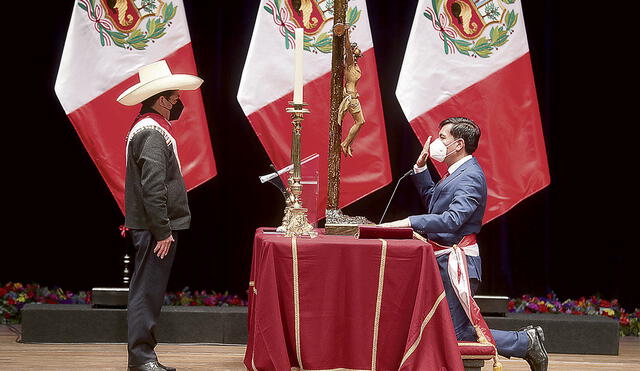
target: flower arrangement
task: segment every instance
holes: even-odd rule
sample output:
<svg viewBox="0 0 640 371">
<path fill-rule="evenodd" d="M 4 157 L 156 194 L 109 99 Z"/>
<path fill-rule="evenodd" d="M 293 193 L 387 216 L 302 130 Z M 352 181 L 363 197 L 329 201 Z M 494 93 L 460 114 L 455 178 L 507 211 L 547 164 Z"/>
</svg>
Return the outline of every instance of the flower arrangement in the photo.
<svg viewBox="0 0 640 371">
<path fill-rule="evenodd" d="M 26 284 L 10 282 L 0 287 L 0 323 L 21 323 L 21 308 L 28 303 L 55 304 L 91 304 L 91 290 L 76 293 L 56 287 L 52 289 L 35 284 Z M 164 305 L 185 306 L 247 306 L 248 302 L 237 295 L 208 292 L 204 290 L 191 292 L 187 286 L 182 291 L 165 293 Z"/>
<path fill-rule="evenodd" d="M 608 317 L 617 320 L 620 325 L 620 336 L 640 336 L 640 309 L 636 308 L 633 312 L 628 312 L 622 307 L 616 299 L 610 301 L 594 296 L 588 298 L 582 297 L 577 300 L 568 299 L 563 301 L 559 300 L 554 292 L 550 292 L 544 297 L 533 297 L 528 295 L 524 295 L 519 298 L 510 299 L 508 306 L 509 312 L 523 313 L 563 313 L 577 315 L 596 315 Z"/>
<path fill-rule="evenodd" d="M 75 293 L 57 288 L 51 289 L 35 284 L 30 284 L 24 285 L 20 283 L 14 283 L 10 282 L 0 287 L 0 323 L 19 323 L 21 316 L 21 310 L 24 305 L 28 303 L 63 304 L 88 304 L 91 300 L 91 291 L 82 291 Z"/>
<path fill-rule="evenodd" d="M 610 301 L 594 296 L 588 298 L 582 297 L 577 300 L 568 299 L 561 302 L 555 293 L 551 292 L 544 297 L 539 297 L 524 295 L 519 298 L 510 299 L 508 306 L 509 312 L 523 313 L 562 313 L 578 315 L 599 315 L 615 319 L 619 322 L 621 336 L 640 336 L 640 309 L 636 308 L 633 312 L 627 312 L 616 299 Z M 10 282 L 0 287 L 0 323 L 19 323 L 21 319 L 21 308 L 28 303 L 61 304 L 91 304 L 91 290 L 76 293 L 56 287 L 52 289 L 35 284 L 26 284 Z M 192 291 L 186 286 L 183 290 L 176 292 L 166 292 L 164 299 L 164 305 L 180 306 L 247 306 L 249 302 L 237 295 L 230 295 L 227 291 L 223 294 L 204 290 Z"/>
<path fill-rule="evenodd" d="M 247 306 L 248 302 L 237 295 L 230 295 L 227 291 L 223 294 L 214 292 L 208 293 L 204 290 L 191 292 L 189 288 L 185 287 L 183 290 L 175 293 L 171 292 L 166 293 L 164 299 L 164 305 L 181 306 Z"/>
</svg>

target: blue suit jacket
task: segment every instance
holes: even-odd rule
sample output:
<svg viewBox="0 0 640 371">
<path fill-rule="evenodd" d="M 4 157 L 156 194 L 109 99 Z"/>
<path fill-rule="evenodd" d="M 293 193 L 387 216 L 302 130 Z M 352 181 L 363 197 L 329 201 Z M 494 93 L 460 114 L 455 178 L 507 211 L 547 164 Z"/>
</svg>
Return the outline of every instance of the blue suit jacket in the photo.
<svg viewBox="0 0 640 371">
<path fill-rule="evenodd" d="M 427 214 L 411 216 L 409 217 L 412 228 L 429 239 L 442 245 L 451 246 L 459 242 L 466 235 L 479 232 L 482 225 L 482 219 L 486 208 L 487 190 L 485 175 L 476 159 L 472 157 L 441 182 L 434 183 L 428 170 L 416 174 L 412 177 L 427 210 Z M 481 267 L 480 258 L 468 257 L 470 278 L 481 279 Z"/>
</svg>

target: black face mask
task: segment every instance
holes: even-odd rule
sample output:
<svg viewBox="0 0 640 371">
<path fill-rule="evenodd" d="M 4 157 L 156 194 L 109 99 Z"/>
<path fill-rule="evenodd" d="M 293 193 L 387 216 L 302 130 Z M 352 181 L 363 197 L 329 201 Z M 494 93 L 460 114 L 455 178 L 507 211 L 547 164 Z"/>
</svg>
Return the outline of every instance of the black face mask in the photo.
<svg viewBox="0 0 640 371">
<path fill-rule="evenodd" d="M 168 121 L 173 121 L 178 120 L 184 108 L 184 104 L 182 103 L 180 99 L 178 99 L 175 104 L 174 103 L 172 107 L 170 110 L 169 117 Z"/>
</svg>

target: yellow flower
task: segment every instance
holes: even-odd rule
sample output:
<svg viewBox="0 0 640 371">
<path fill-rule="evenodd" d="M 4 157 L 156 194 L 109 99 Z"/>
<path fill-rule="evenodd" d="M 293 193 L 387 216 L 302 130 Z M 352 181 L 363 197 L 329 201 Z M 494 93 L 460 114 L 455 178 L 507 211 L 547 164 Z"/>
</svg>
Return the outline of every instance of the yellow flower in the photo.
<svg viewBox="0 0 640 371">
<path fill-rule="evenodd" d="M 601 311 L 605 313 L 606 313 L 606 315 L 610 316 L 614 316 L 615 314 L 615 312 L 610 308 L 601 308 Z"/>
</svg>

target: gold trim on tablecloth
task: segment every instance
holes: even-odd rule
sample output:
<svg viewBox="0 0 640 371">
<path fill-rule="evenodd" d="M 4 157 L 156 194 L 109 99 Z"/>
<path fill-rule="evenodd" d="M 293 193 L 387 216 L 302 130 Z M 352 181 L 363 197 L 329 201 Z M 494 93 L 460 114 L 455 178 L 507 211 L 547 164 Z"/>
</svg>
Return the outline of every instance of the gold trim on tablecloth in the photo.
<svg viewBox="0 0 640 371">
<path fill-rule="evenodd" d="M 374 371 L 376 370 L 377 355 L 377 345 L 378 339 L 379 321 L 383 290 L 384 276 L 386 260 L 387 245 L 387 241 L 383 239 L 379 239 L 382 243 L 381 249 L 380 270 L 379 268 L 378 286 L 376 304 L 376 309 L 374 323 L 373 345 L 372 350 L 372 365 L 371 369 Z"/>
<path fill-rule="evenodd" d="M 258 371 L 255 365 L 254 361 L 255 347 L 255 342 L 254 344 L 251 351 L 251 361 L 252 371 Z M 253 288 L 254 295 L 257 295 L 257 291 L 255 285 L 255 281 L 250 281 L 248 286 Z"/>
<path fill-rule="evenodd" d="M 445 292 L 443 291 L 437 299 L 433 306 L 425 318 L 421 326 L 420 332 L 418 337 L 412 345 L 407 351 L 401 362 L 400 369 L 404 363 L 411 355 L 415 350 L 419 344 L 421 340 L 424 329 L 431 319 L 438 307 L 440 303 L 445 297 Z"/>
<path fill-rule="evenodd" d="M 293 271 L 293 280 L 294 302 L 295 331 L 296 354 L 299 366 L 301 370 L 305 370 L 304 369 L 302 362 L 300 340 L 300 320 L 299 315 L 300 311 L 299 304 L 299 284 L 298 267 L 297 246 L 296 237 L 292 236 L 292 249 Z"/>
<path fill-rule="evenodd" d="M 303 369 L 305 370 L 296 367 L 292 367 L 291 370 L 292 371 L 372 371 L 367 369 L 366 370 L 358 369 L 341 368 L 325 369 L 311 369 L 313 370 Z"/>
<path fill-rule="evenodd" d="M 473 346 L 490 347 L 494 347 L 489 343 L 470 342 L 458 342 L 458 346 Z"/>
<path fill-rule="evenodd" d="M 306 370 L 302 365 L 300 338 L 300 312 L 299 289 L 299 281 L 298 262 L 296 237 L 293 235 L 291 242 L 292 249 L 293 271 L 294 310 L 296 355 L 299 367 L 292 367 L 291 371 L 370 371 L 364 370 L 344 368 L 321 369 Z M 386 264 L 387 245 L 387 241 L 383 239 L 379 239 L 381 242 L 381 255 L 376 302 L 376 308 L 374 320 L 373 346 L 372 349 L 372 365 L 371 370 L 376 370 L 379 321 L 381 309 L 385 268 Z"/>
<path fill-rule="evenodd" d="M 490 360 L 494 358 L 494 355 L 462 355 L 461 357 L 463 360 L 468 359 L 472 359 L 479 360 L 477 359 L 484 360 Z"/>
<path fill-rule="evenodd" d="M 251 364 L 252 368 L 253 371 L 258 371 L 255 365 L 254 360 L 254 352 L 252 352 Z"/>
</svg>

